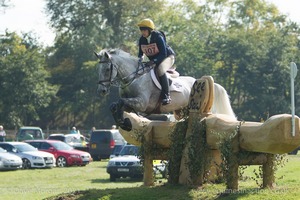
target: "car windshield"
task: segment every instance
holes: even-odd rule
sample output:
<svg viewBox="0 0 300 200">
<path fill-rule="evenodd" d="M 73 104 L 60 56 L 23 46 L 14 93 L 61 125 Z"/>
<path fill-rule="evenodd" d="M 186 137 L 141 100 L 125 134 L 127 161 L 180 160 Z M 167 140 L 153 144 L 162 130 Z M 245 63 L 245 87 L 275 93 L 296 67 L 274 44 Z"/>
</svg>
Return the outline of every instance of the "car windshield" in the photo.
<svg viewBox="0 0 300 200">
<path fill-rule="evenodd" d="M 56 142 L 51 144 L 58 150 L 71 150 L 74 148 L 69 145 L 63 142 Z"/>
<path fill-rule="evenodd" d="M 138 147 L 136 146 L 124 146 L 120 152 L 120 155 L 138 155 Z"/>
<path fill-rule="evenodd" d="M 50 135 L 48 139 L 55 140 L 65 141 L 64 140 L 64 136 L 56 135 L 51 135 L 53 136 Z"/>
<path fill-rule="evenodd" d="M 15 144 L 14 147 L 20 152 L 37 151 L 39 151 L 37 149 L 32 146 L 28 144 L 24 143 L 25 144 Z"/>
<path fill-rule="evenodd" d="M 69 143 L 82 143 L 82 141 L 80 137 L 80 135 L 77 135 L 73 134 L 75 135 L 70 135 L 66 136 L 66 141 L 64 142 Z"/>
<path fill-rule="evenodd" d="M 7 151 L 0 147 L 0 153 L 4 153 L 7 152 Z"/>
</svg>

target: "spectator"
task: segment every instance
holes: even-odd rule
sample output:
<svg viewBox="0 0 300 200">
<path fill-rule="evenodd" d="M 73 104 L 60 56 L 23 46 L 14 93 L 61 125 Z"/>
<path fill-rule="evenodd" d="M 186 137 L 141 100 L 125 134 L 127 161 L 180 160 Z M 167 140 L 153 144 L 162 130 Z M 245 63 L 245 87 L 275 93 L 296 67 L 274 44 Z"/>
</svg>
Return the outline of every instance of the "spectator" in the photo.
<svg viewBox="0 0 300 200">
<path fill-rule="evenodd" d="M 96 130 L 96 128 L 94 127 L 92 127 L 88 134 L 89 138 L 91 136 L 92 132 Z"/>
<path fill-rule="evenodd" d="M 72 127 L 72 131 L 71 129 L 70 134 L 77 134 L 78 133 L 76 129 L 76 127 Z"/>
<path fill-rule="evenodd" d="M 6 133 L 4 130 L 2 125 L 0 125 L 0 141 L 3 142 L 5 141 Z"/>
</svg>

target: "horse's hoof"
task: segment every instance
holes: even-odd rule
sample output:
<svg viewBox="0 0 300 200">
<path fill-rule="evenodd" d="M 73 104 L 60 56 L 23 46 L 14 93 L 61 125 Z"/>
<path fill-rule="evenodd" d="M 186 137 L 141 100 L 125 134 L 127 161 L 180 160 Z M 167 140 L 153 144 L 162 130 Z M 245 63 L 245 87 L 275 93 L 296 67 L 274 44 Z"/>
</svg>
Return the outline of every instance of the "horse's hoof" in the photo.
<svg viewBox="0 0 300 200">
<path fill-rule="evenodd" d="M 110 106 L 110 109 L 112 113 L 116 113 L 118 104 L 114 102 L 114 104 L 113 102 Z"/>
</svg>

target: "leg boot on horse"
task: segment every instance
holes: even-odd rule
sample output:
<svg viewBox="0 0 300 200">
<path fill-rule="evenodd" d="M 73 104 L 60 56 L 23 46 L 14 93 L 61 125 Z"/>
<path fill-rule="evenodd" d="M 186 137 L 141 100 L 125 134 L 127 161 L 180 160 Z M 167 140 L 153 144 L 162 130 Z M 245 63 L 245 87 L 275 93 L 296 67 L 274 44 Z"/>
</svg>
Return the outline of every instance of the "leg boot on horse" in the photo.
<svg viewBox="0 0 300 200">
<path fill-rule="evenodd" d="M 167 78 L 166 74 L 163 75 L 159 77 L 159 78 L 162 88 L 161 94 L 162 100 L 162 105 L 166 105 L 170 103 L 171 101 L 169 87 L 169 82 Z"/>
</svg>

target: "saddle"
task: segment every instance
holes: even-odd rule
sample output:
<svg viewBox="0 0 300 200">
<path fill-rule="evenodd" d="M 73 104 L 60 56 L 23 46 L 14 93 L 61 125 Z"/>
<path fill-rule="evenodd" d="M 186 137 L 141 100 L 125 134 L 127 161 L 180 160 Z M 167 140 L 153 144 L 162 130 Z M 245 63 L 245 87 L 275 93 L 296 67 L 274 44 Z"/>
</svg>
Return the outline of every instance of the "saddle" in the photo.
<svg viewBox="0 0 300 200">
<path fill-rule="evenodd" d="M 166 74 L 169 81 L 169 89 L 171 93 L 171 91 L 182 92 L 183 90 L 183 86 L 180 79 L 176 78 L 179 77 L 179 73 L 174 69 L 176 68 L 172 68 L 168 70 L 167 70 Z M 150 72 L 152 80 L 158 89 L 162 89 L 161 85 L 158 79 L 158 75 L 156 73 L 154 68 L 150 70 Z"/>
</svg>

